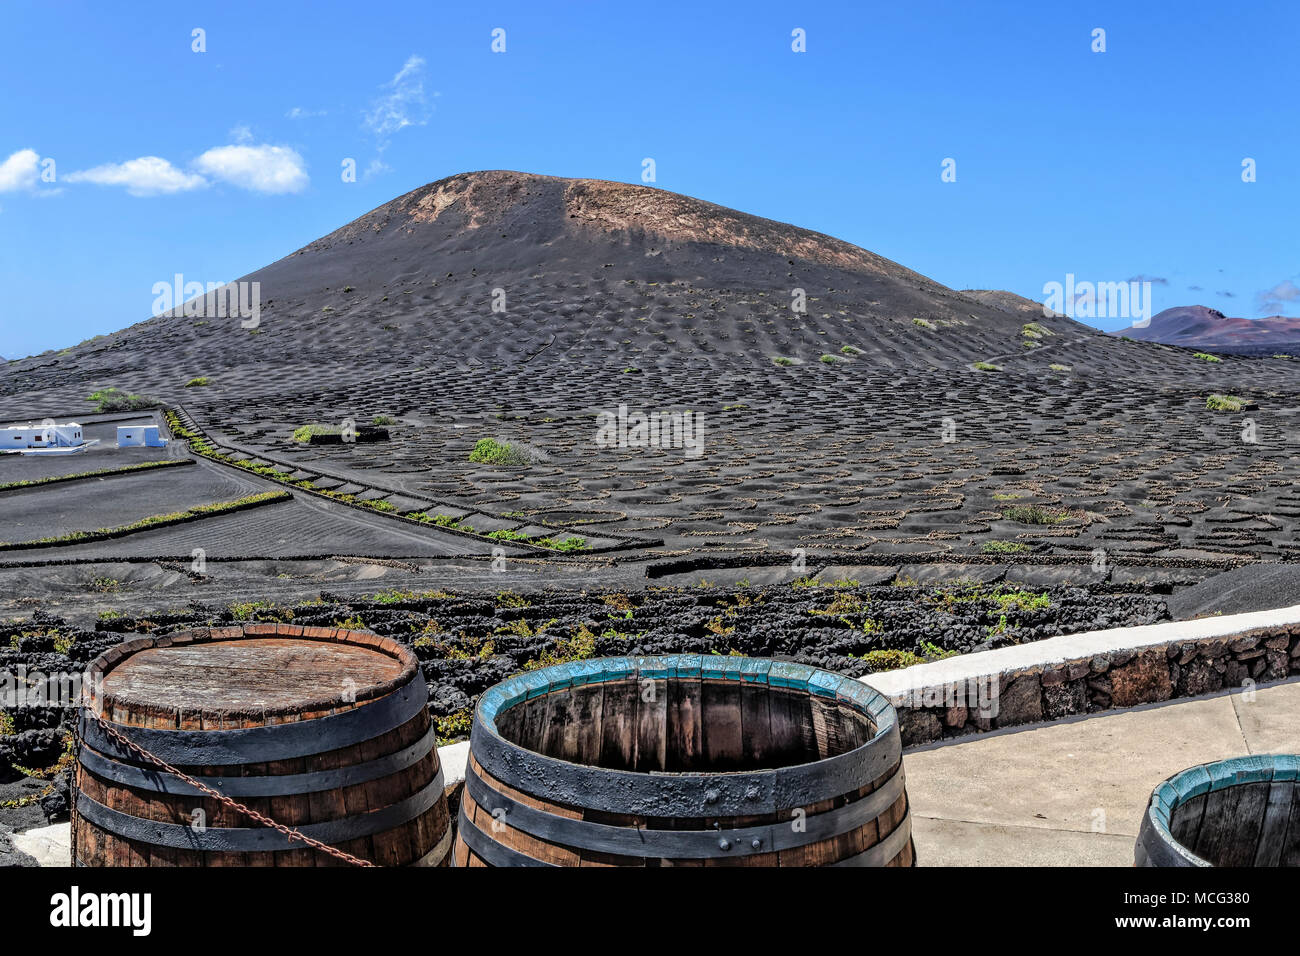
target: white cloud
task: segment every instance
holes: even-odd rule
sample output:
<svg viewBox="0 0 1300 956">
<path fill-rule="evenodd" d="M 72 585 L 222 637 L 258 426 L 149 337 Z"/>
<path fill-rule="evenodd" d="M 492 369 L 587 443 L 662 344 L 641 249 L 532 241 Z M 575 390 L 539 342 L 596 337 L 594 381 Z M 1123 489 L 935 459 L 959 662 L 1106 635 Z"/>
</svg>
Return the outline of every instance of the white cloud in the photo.
<svg viewBox="0 0 1300 956">
<path fill-rule="evenodd" d="M 251 191 L 266 193 L 287 193 L 298 192 L 305 188 L 309 181 L 303 158 L 292 148 L 266 145 L 231 145 L 209 149 L 195 160 L 194 166 L 205 174 Z"/>
<path fill-rule="evenodd" d="M 311 110 L 296 106 L 286 112 L 285 117 L 292 119 L 302 119 L 318 117 L 327 115 L 327 111 L 323 110 Z"/>
<path fill-rule="evenodd" d="M 135 196 L 149 196 L 187 191 L 206 186 L 207 182 L 202 176 L 188 173 L 178 169 L 165 159 L 153 156 L 147 156 L 116 164 L 106 164 L 87 170 L 70 173 L 64 179 L 69 183 L 88 182 L 100 185 L 124 186 L 129 194 Z"/>
<path fill-rule="evenodd" d="M 1290 280 L 1284 280 L 1271 288 L 1257 293 L 1257 307 L 1261 313 L 1274 314 L 1280 314 L 1289 304 L 1300 300 L 1300 287 Z"/>
<path fill-rule="evenodd" d="M 12 154 L 0 164 L 0 193 L 35 188 L 39 180 L 39 154 L 31 149 L 22 149 Z"/>
<path fill-rule="evenodd" d="M 427 123 L 429 113 L 423 79 L 425 60 L 417 55 L 411 55 L 392 80 L 382 86 L 387 92 L 374 101 L 364 118 L 365 126 L 383 141 L 402 129 Z"/>
<path fill-rule="evenodd" d="M 238 125 L 229 131 L 230 136 L 236 143 L 245 144 L 253 142 L 253 135 L 250 128 L 246 125 Z"/>
</svg>

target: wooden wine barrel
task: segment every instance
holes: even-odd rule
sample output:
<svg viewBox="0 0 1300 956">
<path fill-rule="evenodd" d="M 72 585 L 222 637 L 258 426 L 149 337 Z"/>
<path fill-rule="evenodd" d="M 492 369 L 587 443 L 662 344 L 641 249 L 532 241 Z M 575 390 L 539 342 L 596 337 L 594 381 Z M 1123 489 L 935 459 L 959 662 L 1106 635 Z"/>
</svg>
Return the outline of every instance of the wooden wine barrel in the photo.
<svg viewBox="0 0 1300 956">
<path fill-rule="evenodd" d="M 906 866 L 915 864 L 897 721 L 890 703 L 860 681 L 802 665 L 739 657 L 682 655 L 665 657 L 609 658 L 561 665 L 518 676 L 485 692 L 476 708 L 454 854 L 457 866 Z"/>
<path fill-rule="evenodd" d="M 1208 763 L 1178 773 L 1156 787 L 1142 821 L 1135 851 L 1137 867 L 1288 867 L 1300 865 L 1300 755 L 1257 755 Z"/>
<path fill-rule="evenodd" d="M 114 739 L 92 717 L 103 717 L 111 727 L 182 773 L 261 814 L 360 859 L 380 865 L 448 865 L 452 837 L 434 731 L 427 707 L 427 686 L 412 652 L 393 640 L 363 631 L 275 624 L 254 624 L 189 631 L 128 641 L 108 651 L 89 666 L 79 727 L 80 745 L 72 819 L 73 859 L 80 866 L 322 866 L 348 863 L 261 824 L 157 766 Z"/>
</svg>

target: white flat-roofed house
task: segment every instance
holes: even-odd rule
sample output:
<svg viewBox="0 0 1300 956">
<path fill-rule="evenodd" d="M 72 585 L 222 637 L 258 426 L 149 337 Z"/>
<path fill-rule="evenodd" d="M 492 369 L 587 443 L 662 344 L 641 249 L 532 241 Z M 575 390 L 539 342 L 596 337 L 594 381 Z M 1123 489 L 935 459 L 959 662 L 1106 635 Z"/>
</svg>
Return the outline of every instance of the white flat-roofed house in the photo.
<svg viewBox="0 0 1300 956">
<path fill-rule="evenodd" d="M 83 451 L 91 445 L 96 444 L 97 440 L 85 441 L 81 424 L 75 422 L 59 423 L 49 421 L 38 424 L 9 425 L 0 430 L 0 451 L 27 454 L 71 454 Z"/>
<path fill-rule="evenodd" d="M 159 426 L 155 424 L 117 426 L 117 447 L 166 447 L 168 443 L 166 439 L 161 436 Z"/>
</svg>

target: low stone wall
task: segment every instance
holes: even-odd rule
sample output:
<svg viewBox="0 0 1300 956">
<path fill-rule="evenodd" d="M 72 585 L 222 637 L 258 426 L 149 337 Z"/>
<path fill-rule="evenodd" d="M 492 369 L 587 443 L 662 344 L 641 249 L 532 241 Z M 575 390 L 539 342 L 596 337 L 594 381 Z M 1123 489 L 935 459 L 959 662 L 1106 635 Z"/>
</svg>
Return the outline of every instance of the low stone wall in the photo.
<svg viewBox="0 0 1300 956">
<path fill-rule="evenodd" d="M 886 696 L 897 709 L 905 748 L 980 732 L 1245 687 L 1300 675 L 1300 605 L 1286 609 L 1068 635 L 1008 648 L 956 657 L 864 677 L 860 679 Z M 463 742 L 438 749 L 450 798 L 456 800 L 470 746 Z"/>
<path fill-rule="evenodd" d="M 1232 689 L 1246 688 L 1300 674 L 1300 610 L 1300 606 L 1280 610 L 1071 635 L 1020 646 L 952 658 L 861 678 L 888 698 L 898 710 L 904 747 L 912 747 L 973 733 Z"/>
</svg>

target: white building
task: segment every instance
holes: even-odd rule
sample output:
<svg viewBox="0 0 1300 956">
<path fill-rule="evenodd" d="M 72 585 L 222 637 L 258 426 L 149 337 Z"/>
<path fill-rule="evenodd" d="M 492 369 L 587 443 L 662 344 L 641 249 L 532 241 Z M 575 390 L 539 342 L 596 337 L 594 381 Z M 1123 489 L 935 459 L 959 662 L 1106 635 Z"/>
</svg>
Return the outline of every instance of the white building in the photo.
<svg viewBox="0 0 1300 956">
<path fill-rule="evenodd" d="M 167 447 L 167 440 L 161 437 L 158 425 L 154 424 L 117 426 L 117 447 Z"/>
<path fill-rule="evenodd" d="M 38 425 L 34 424 L 10 425 L 0 430 L 0 451 L 28 454 L 70 454 L 80 452 L 98 440 L 86 441 L 83 436 L 82 427 L 79 423 L 71 422 L 59 424 L 52 421 L 47 421 Z"/>
</svg>

